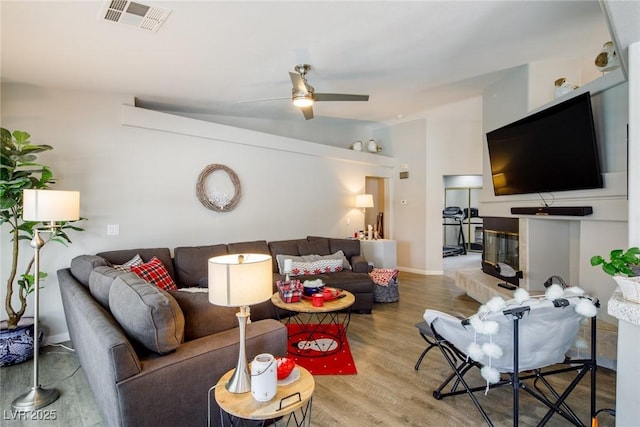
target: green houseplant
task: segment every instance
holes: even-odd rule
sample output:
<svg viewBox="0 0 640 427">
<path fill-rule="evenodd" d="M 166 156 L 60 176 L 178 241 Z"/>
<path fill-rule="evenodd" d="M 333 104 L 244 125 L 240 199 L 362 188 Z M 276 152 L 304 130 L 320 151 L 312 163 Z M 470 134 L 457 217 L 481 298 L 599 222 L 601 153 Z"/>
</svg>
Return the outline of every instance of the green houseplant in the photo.
<svg viewBox="0 0 640 427">
<path fill-rule="evenodd" d="M 625 299 L 636 303 L 640 303 L 640 248 L 636 247 L 632 247 L 626 250 L 622 249 L 615 249 L 610 252 L 608 260 L 599 255 L 593 256 L 590 261 L 592 266 L 601 265 L 604 272 L 612 276 L 620 288 Z"/>
<path fill-rule="evenodd" d="M 8 316 L 6 328 L 12 330 L 17 328 L 20 320 L 24 314 L 27 306 L 27 296 L 34 290 L 35 274 L 39 274 L 40 279 L 46 278 L 46 272 L 31 272 L 34 261 L 33 252 L 27 252 L 31 256 L 23 273 L 18 274 L 18 269 L 21 252 L 20 242 L 25 240 L 29 241 L 33 238 L 35 228 L 42 224 L 35 222 L 22 220 L 23 205 L 22 192 L 26 189 L 46 189 L 55 182 L 51 169 L 47 166 L 36 163 L 38 153 L 52 150 L 53 146 L 32 144 L 29 140 L 30 134 L 26 132 L 17 130 L 12 132 L 4 128 L 0 128 L 1 145 L 0 160 L 0 225 L 7 224 L 11 235 L 12 249 L 12 258 L 10 271 L 6 284 L 5 308 Z M 66 245 L 71 242 L 66 232 L 68 230 L 83 231 L 71 222 L 65 222 L 59 227 L 50 239 Z M 17 304 L 14 305 L 14 296 L 17 292 Z"/>
<path fill-rule="evenodd" d="M 606 273 L 612 276 L 617 275 L 636 276 L 637 272 L 633 270 L 640 267 L 640 248 L 636 247 L 633 247 L 626 250 L 620 249 L 615 249 L 611 251 L 608 260 L 599 255 L 593 256 L 590 261 L 592 266 L 602 265 L 602 270 Z"/>
</svg>

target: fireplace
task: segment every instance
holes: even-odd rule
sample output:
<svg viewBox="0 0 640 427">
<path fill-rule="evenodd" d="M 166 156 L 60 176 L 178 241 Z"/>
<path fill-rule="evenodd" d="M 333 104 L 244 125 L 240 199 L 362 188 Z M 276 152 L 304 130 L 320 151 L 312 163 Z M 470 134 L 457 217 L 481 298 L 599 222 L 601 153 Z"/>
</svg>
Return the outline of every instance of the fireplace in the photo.
<svg viewBox="0 0 640 427">
<path fill-rule="evenodd" d="M 519 263 L 519 220 L 515 218 L 491 217 L 483 217 L 483 241 L 482 264 L 482 271 L 519 287 L 519 280 L 522 276 Z M 506 264 L 517 272 L 515 277 L 504 277 L 499 274 L 499 264 Z"/>
</svg>

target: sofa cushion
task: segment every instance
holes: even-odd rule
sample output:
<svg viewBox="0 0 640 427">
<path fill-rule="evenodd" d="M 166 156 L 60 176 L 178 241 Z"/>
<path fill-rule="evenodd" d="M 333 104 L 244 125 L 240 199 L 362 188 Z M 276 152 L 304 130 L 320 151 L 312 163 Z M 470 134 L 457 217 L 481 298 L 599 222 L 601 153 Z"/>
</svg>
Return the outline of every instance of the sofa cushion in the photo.
<svg viewBox="0 0 640 427">
<path fill-rule="evenodd" d="M 331 238 L 329 240 L 331 253 L 335 253 L 341 249 L 349 261 L 354 256 L 360 255 L 360 241 L 353 239 L 337 239 Z"/>
<path fill-rule="evenodd" d="M 274 272 L 280 270 L 278 264 L 277 266 L 276 258 L 278 254 L 285 254 L 293 256 L 300 256 L 300 253 L 298 251 L 298 244 L 301 240 L 297 239 L 293 240 L 273 241 L 268 243 L 268 247 L 271 255 L 273 259 L 273 264 Z"/>
<path fill-rule="evenodd" d="M 157 257 L 163 264 L 172 278 L 175 278 L 175 274 L 173 266 L 173 262 L 169 248 L 142 248 L 138 249 L 122 250 L 109 251 L 96 254 L 106 259 L 112 264 L 123 264 L 132 258 L 138 253 L 144 262 L 149 262 L 153 257 Z"/>
<path fill-rule="evenodd" d="M 126 273 L 126 271 L 108 266 L 98 266 L 90 273 L 89 280 L 89 287 L 91 295 L 105 308 L 109 310 L 109 295 L 110 289 L 115 279 L 121 275 Z"/>
<path fill-rule="evenodd" d="M 269 248 L 267 242 L 263 240 L 257 240 L 259 241 L 241 242 L 231 243 L 227 245 L 227 250 L 228 254 L 243 254 L 250 253 L 265 254 L 270 255 Z"/>
<path fill-rule="evenodd" d="M 175 299 L 167 292 L 145 281 L 134 274 L 126 272 L 115 279 L 109 293 L 109 305 L 112 313 L 122 328 L 134 339 L 148 349 L 156 353 L 162 354 L 170 352 L 179 347 L 183 340 L 184 336 L 185 319 L 183 313 Z"/>
<path fill-rule="evenodd" d="M 143 279 L 164 290 L 177 290 L 177 287 L 163 264 L 158 258 L 154 257 L 149 262 L 141 265 L 131 267 L 131 271 Z"/>
<path fill-rule="evenodd" d="M 209 302 L 207 290 L 198 288 L 182 288 L 176 291 L 169 291 L 169 294 L 173 296 L 178 303 L 184 315 L 185 320 L 184 341 L 189 341 L 224 331 L 229 329 L 238 327 L 238 319 L 236 315 L 238 311 L 238 307 L 227 307 L 214 305 Z M 265 302 L 250 306 L 251 320 L 256 321 L 274 317 L 274 307 L 270 300 L 265 301 Z"/>
<path fill-rule="evenodd" d="M 309 255 L 313 254 L 322 255 L 327 255 L 331 254 L 329 243 L 329 239 L 321 239 L 323 238 L 310 241 L 301 240 L 297 243 L 299 255 Z"/>
<path fill-rule="evenodd" d="M 227 307 L 214 305 L 209 302 L 208 297 L 208 293 L 205 289 L 195 288 L 197 289 L 181 288 L 183 289 L 168 292 L 175 298 L 183 313 L 185 321 L 184 340 L 189 341 L 213 334 L 221 332 L 238 326 L 238 320 L 235 314 L 239 309 L 235 307 Z"/>
<path fill-rule="evenodd" d="M 90 274 L 95 267 L 102 266 L 110 266 L 110 262 L 103 257 L 95 255 L 81 255 L 71 259 L 70 269 L 73 276 L 88 289 Z"/>
<path fill-rule="evenodd" d="M 322 280 L 324 284 L 328 286 L 347 290 L 354 294 L 359 294 L 361 293 L 373 295 L 374 283 L 367 273 L 356 273 L 349 271 L 344 271 L 339 273 L 322 274 L 310 276 L 305 276 L 305 280 L 313 280 L 318 279 Z"/>
<path fill-rule="evenodd" d="M 208 258 L 227 254 L 227 247 L 224 243 L 218 245 L 183 247 L 178 247 L 174 249 L 174 265 L 176 282 L 179 287 L 189 287 L 198 286 L 202 283 L 206 283 L 208 275 Z"/>
</svg>

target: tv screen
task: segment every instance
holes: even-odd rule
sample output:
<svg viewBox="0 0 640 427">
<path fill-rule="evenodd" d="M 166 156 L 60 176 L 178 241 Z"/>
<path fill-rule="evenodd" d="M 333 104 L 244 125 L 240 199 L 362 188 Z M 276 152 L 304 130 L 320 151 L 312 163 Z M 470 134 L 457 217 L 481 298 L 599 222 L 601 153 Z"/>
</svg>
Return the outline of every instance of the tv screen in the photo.
<svg viewBox="0 0 640 427">
<path fill-rule="evenodd" d="M 491 170 L 495 196 L 506 195 L 536 193 L 547 193 L 561 191 L 602 188 L 603 183 L 592 112 L 590 94 L 587 92 L 500 128 L 487 133 L 487 138 Z"/>
</svg>

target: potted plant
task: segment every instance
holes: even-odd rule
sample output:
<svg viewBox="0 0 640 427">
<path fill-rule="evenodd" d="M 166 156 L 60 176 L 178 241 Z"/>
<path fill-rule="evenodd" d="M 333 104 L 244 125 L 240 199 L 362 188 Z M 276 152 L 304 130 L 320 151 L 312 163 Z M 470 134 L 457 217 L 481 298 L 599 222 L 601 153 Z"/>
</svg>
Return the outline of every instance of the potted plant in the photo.
<svg viewBox="0 0 640 427">
<path fill-rule="evenodd" d="M 640 303 L 640 248 L 636 247 L 632 247 L 626 250 L 622 249 L 615 249 L 611 251 L 608 260 L 599 255 L 593 256 L 590 261 L 592 266 L 602 265 L 602 270 L 606 273 L 612 276 L 620 288 L 625 298 L 636 303 Z"/>
<path fill-rule="evenodd" d="M 47 276 L 45 272 L 31 272 L 34 261 L 33 251 L 26 253 L 32 255 L 23 273 L 17 274 L 21 252 L 21 241 L 30 241 L 34 235 L 34 231 L 41 223 L 22 220 L 23 204 L 22 195 L 24 189 L 46 189 L 56 181 L 49 167 L 36 163 L 37 154 L 54 149 L 49 145 L 36 145 L 29 142 L 30 134 L 19 130 L 12 132 L 4 128 L 0 128 L 1 147 L 0 156 L 0 225 L 7 224 L 12 244 L 12 261 L 6 284 L 5 308 L 9 318 L 2 321 L 2 329 L 0 337 L 0 365 L 18 363 L 32 357 L 32 346 L 31 353 L 15 355 L 30 341 L 33 345 L 33 332 L 32 319 L 21 321 L 27 307 L 27 296 L 34 290 L 35 274 L 39 274 L 41 280 Z M 72 243 L 65 231 L 70 229 L 78 231 L 84 230 L 68 222 L 62 224 L 51 237 L 51 240 L 65 244 Z"/>
</svg>

